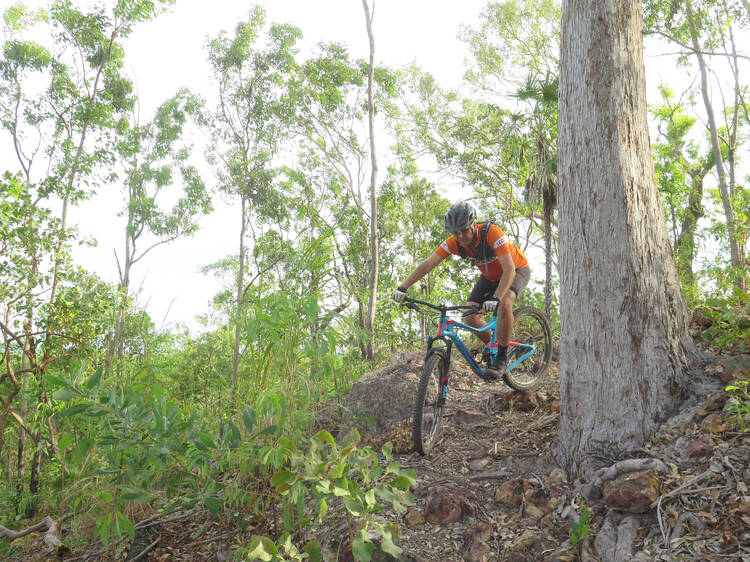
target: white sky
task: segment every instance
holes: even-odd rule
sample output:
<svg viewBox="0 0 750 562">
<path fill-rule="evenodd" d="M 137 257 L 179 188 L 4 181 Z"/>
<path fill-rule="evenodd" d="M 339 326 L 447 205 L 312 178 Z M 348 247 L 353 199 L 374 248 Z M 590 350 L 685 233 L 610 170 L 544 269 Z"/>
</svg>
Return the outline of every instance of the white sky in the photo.
<svg viewBox="0 0 750 562">
<path fill-rule="evenodd" d="M 126 71 L 135 78 L 140 102 L 141 122 L 148 120 L 159 105 L 182 86 L 207 97 L 212 92 L 204 47 L 207 37 L 214 38 L 222 29 L 232 34 L 236 23 L 247 19 L 252 4 L 230 0 L 178 0 L 174 7 L 154 21 L 141 25 L 126 43 L 127 62 Z M 196 235 L 157 248 L 134 266 L 132 288 L 143 287 L 137 302 L 145 306 L 158 326 L 169 327 L 178 322 L 196 328 L 195 316 L 208 312 L 210 299 L 223 288 L 219 281 L 198 271 L 201 267 L 238 251 L 239 214 L 216 197 L 214 202 L 215 212 L 201 221 L 201 229 Z M 373 22 L 377 63 L 397 68 L 413 62 L 434 75 L 442 85 L 458 84 L 464 72 L 465 45 L 457 39 L 460 24 L 475 24 L 486 0 L 376 0 Z M 321 41 L 345 42 L 354 58 L 368 58 L 369 49 L 361 0 L 275 0 L 264 3 L 269 21 L 297 25 L 303 32 L 302 51 Z M 98 241 L 97 247 L 77 249 L 76 258 L 84 267 L 115 283 L 118 278 L 113 249 L 122 255 L 123 239 L 123 221 L 115 215 L 121 204 L 120 194 L 109 195 L 103 193 L 72 211 L 72 220 L 78 223 L 82 234 Z M 206 172 L 206 181 L 213 181 Z"/>
<path fill-rule="evenodd" d="M 150 119 L 156 107 L 182 87 L 209 98 L 213 89 L 208 82 L 209 72 L 203 47 L 207 38 L 214 37 L 222 30 L 232 33 L 237 22 L 246 19 L 253 4 L 231 0 L 177 0 L 176 5 L 156 20 L 140 25 L 126 43 L 126 71 L 137 83 L 142 123 Z M 196 328 L 195 316 L 208 312 L 210 299 L 222 288 L 218 280 L 200 273 L 199 268 L 238 251 L 239 214 L 215 197 L 215 212 L 201 221 L 201 230 L 195 235 L 156 249 L 133 267 L 133 289 L 143 288 L 137 301 L 146 307 L 158 327 L 171 327 L 178 323 Z M 374 23 L 377 63 L 398 68 L 412 62 L 434 75 L 443 86 L 457 86 L 465 70 L 466 47 L 457 37 L 460 25 L 475 24 L 486 0 L 376 0 Z M 264 3 L 269 21 L 294 24 L 304 32 L 303 49 L 322 41 L 344 42 L 354 58 L 367 58 L 368 46 L 361 0 L 273 0 Z M 76 249 L 76 259 L 81 265 L 110 282 L 117 282 L 117 269 L 113 251 L 123 252 L 123 220 L 116 215 L 122 204 L 120 193 L 114 191 L 101 193 L 91 201 L 73 209 L 71 221 L 78 224 L 83 236 L 98 240 L 97 247 Z M 679 82 L 687 77 L 684 70 L 675 71 L 670 58 L 656 57 L 646 49 L 647 82 L 649 102 L 656 101 L 656 86 L 661 82 L 670 83 L 679 95 Z M 43 0 L 26 0 L 30 5 L 45 5 Z M 4 10 L 11 0 L 0 0 L 0 10 Z M 744 52 L 750 52 L 748 37 L 744 38 Z M 388 164 L 382 160 L 385 151 L 381 147 L 381 170 Z M 209 184 L 213 179 L 206 167 L 205 178 Z M 196 149 L 196 162 L 204 156 Z"/>
</svg>

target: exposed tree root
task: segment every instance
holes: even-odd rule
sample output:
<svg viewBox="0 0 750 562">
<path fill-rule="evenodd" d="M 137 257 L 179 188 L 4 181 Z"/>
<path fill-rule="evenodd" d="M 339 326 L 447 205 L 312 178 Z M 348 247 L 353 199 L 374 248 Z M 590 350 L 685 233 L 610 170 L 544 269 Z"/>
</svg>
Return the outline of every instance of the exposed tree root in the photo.
<svg viewBox="0 0 750 562">
<path fill-rule="evenodd" d="M 633 515 L 624 516 L 614 511 L 610 510 L 607 514 L 600 530 L 595 539 L 595 547 L 603 562 L 618 562 L 629 559 L 632 555 L 633 545 L 638 533 L 640 525 L 640 517 Z"/>
<path fill-rule="evenodd" d="M 0 525 L 0 536 L 7 537 L 11 540 L 14 540 L 35 532 L 44 532 L 43 541 L 50 547 L 55 549 L 59 553 L 67 552 L 67 547 L 61 542 L 57 536 L 57 524 L 51 517 L 47 516 L 40 522 L 21 531 L 14 531 Z"/>
<path fill-rule="evenodd" d="M 601 490 L 602 484 L 606 481 L 614 479 L 624 474 L 647 470 L 654 470 L 661 474 L 669 473 L 670 470 L 666 464 L 660 460 L 655 458 L 642 458 L 640 459 L 629 459 L 618 462 L 609 467 L 601 469 L 595 472 L 590 482 L 582 487 L 582 495 L 588 500 L 599 499 L 601 496 Z"/>
</svg>

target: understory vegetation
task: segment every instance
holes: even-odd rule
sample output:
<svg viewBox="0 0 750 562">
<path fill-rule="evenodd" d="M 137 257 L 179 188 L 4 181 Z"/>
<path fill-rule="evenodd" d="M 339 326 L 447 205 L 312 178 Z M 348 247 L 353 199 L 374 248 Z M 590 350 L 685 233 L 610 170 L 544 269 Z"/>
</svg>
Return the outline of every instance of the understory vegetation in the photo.
<svg viewBox="0 0 750 562">
<path fill-rule="evenodd" d="M 135 537 L 138 523 L 150 517 L 204 510 L 252 538 L 231 545 L 236 559 L 321 559 L 320 546 L 305 530 L 331 516 L 345 517 L 354 558 L 369 561 L 375 546 L 398 557 L 398 530 L 375 517 L 385 504 L 398 512 L 409 506 L 416 474 L 395 462 L 388 443 L 378 451 L 362 444 L 357 431 L 337 436 L 342 398 L 359 377 L 402 348 L 416 348 L 436 327 L 400 309 L 388 298 L 403 278 L 444 240 L 442 217 L 457 193 L 476 204 L 481 218 L 497 222 L 530 259 L 535 277 L 517 304 L 542 308 L 559 331 L 556 193 L 557 80 L 560 7 L 555 1 L 523 0 L 488 2 L 477 25 L 460 30 L 470 59 L 461 89 L 450 89 L 419 68 L 374 67 L 371 98 L 368 94 L 369 64 L 342 45 L 324 42 L 305 52 L 299 46 L 304 29 L 268 21 L 262 6 L 252 7 L 246 20 L 206 42 L 206 56 L 212 73 L 203 92 L 176 91 L 150 116 L 139 115 L 137 93 L 126 63 L 131 34 L 171 8 L 169 1 L 98 3 L 50 0 L 41 9 L 18 3 L 4 9 L 0 61 L 0 134 L 4 143 L 0 182 L 0 329 L 3 336 L 0 395 L 0 526 L 20 531 L 47 514 L 67 529 L 63 542 L 71 551 L 95 542 L 105 555 L 119 555 Z M 654 164 L 672 248 L 695 334 L 716 354 L 750 353 L 748 112 L 747 55 L 735 41 L 748 33 L 747 3 L 713 0 L 676 3 L 644 1 L 646 49 L 682 51 L 657 60 L 691 77 L 683 89 L 665 84 L 649 103 Z M 138 300 L 139 258 L 195 236 L 219 198 L 236 209 L 226 232 L 237 239 L 236 252 L 202 269 L 223 283 L 201 319 L 202 330 L 160 329 Z M 106 190 L 123 223 L 114 285 L 74 261 L 74 246 L 90 243 L 70 221 L 71 208 Z M 465 300 L 476 273 L 456 261 L 442 265 L 409 291 L 425 301 L 458 303 Z M 744 431 L 750 420 L 749 381 L 734 381 L 725 414 Z M 369 106 L 385 133 L 377 138 L 380 176 L 371 184 Z M 714 71 L 713 119 L 709 123 L 698 74 L 705 63 Z M 692 6 L 698 34 L 691 50 L 684 6 Z M 0 559 L 20 551 L 0 536 Z M 586 511 L 570 540 L 588 535 Z M 191 133 L 209 139 L 207 146 L 193 145 Z M 697 51 L 715 53 L 698 61 Z"/>
</svg>

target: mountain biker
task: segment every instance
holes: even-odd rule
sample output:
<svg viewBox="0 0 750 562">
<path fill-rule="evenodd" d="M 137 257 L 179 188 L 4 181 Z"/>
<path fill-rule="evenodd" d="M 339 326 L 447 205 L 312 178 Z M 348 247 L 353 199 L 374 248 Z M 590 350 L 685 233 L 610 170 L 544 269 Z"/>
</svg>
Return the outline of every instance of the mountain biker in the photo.
<svg viewBox="0 0 750 562">
<path fill-rule="evenodd" d="M 483 317 L 484 312 L 498 311 L 498 326 L 497 335 L 498 351 L 495 361 L 485 370 L 490 380 L 497 380 L 506 373 L 507 351 L 513 328 L 513 305 L 516 298 L 526 286 L 531 276 L 527 258 L 518 247 L 512 244 L 501 228 L 490 222 L 478 223 L 476 209 L 469 202 L 461 201 L 452 205 L 444 217 L 445 232 L 453 233 L 431 255 L 417 266 L 393 293 L 392 299 L 401 305 L 405 301 L 407 289 L 428 273 L 449 255 L 457 255 L 474 262 L 481 273 L 469 296 L 467 305 L 481 307 L 482 313 L 466 314 L 465 322 L 475 328 L 480 328 L 486 324 Z M 490 342 L 491 334 L 487 331 L 475 333 L 487 346 Z"/>
</svg>

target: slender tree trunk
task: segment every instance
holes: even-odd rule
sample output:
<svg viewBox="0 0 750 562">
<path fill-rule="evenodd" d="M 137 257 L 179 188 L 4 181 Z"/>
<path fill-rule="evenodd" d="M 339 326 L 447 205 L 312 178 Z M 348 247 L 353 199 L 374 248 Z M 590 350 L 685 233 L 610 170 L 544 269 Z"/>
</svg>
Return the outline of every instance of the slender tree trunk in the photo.
<svg viewBox="0 0 750 562">
<path fill-rule="evenodd" d="M 240 354 L 240 344 L 241 334 L 240 325 L 243 308 L 243 302 L 245 263 L 244 259 L 245 253 L 245 238 L 248 226 L 248 210 L 249 203 L 244 194 L 241 198 L 241 224 L 239 246 L 239 257 L 237 281 L 235 328 L 233 359 L 232 385 L 231 404 L 234 406 L 236 396 Z"/>
<path fill-rule="evenodd" d="M 547 182 L 543 192 L 544 220 L 544 240 L 545 262 L 545 315 L 550 319 L 552 308 L 552 223 L 555 203 L 556 187 L 552 182 Z"/>
<path fill-rule="evenodd" d="M 365 15 L 369 46 L 368 97 L 368 112 L 371 165 L 370 186 L 370 245 L 371 257 L 369 281 L 369 297 L 367 314 L 365 326 L 368 336 L 366 355 L 369 360 L 374 359 L 375 321 L 378 287 L 379 259 L 378 220 L 377 175 L 378 170 L 376 157 L 375 130 L 374 80 L 375 44 L 372 26 L 372 16 L 367 0 L 362 0 Z"/>
<path fill-rule="evenodd" d="M 31 470 L 29 485 L 29 490 L 31 497 L 26 507 L 25 513 L 25 517 L 29 519 L 33 518 L 37 513 L 38 500 L 37 496 L 39 491 L 39 484 L 41 469 L 41 459 L 42 455 L 41 450 L 36 448 L 32 459 Z"/>
<path fill-rule="evenodd" d="M 692 187 L 684 214 L 679 234 L 676 240 L 676 248 L 677 264 L 680 277 L 687 286 L 695 287 L 695 278 L 693 270 L 693 264 L 695 253 L 695 235 L 698 221 L 704 214 L 702 202 L 703 192 L 703 181 L 709 167 L 703 167 L 698 171 L 691 173 L 692 181 Z"/>
<path fill-rule="evenodd" d="M 133 262 L 133 243 L 132 236 L 129 231 L 126 234 L 126 242 L 124 259 L 125 261 L 121 278 L 121 292 L 122 304 L 118 311 L 117 322 L 114 339 L 117 351 L 116 373 L 118 380 L 122 372 L 122 361 L 124 354 L 124 335 L 127 318 L 127 311 L 129 294 L 130 274 Z"/>
<path fill-rule="evenodd" d="M 560 458 L 571 473 L 584 473 L 604 459 L 615 460 L 626 452 L 637 448 L 681 402 L 688 389 L 687 369 L 696 351 L 687 331 L 688 320 L 657 189 L 648 134 L 642 42 L 642 6 L 639 0 L 609 0 L 593 3 L 582 0 L 566 0 L 562 6 L 559 118 L 559 215 L 561 302 L 560 379 L 561 389 Z"/>
<path fill-rule="evenodd" d="M 361 332 L 365 332 L 365 312 L 364 303 L 357 297 L 358 309 L 358 315 L 360 330 Z M 360 336 L 358 339 L 362 358 L 365 359 L 367 358 L 367 347 L 361 333 Z"/>
<path fill-rule="evenodd" d="M 26 453 L 25 449 L 26 437 L 26 432 L 24 428 L 19 425 L 18 432 L 17 463 L 17 478 L 16 489 L 20 495 L 23 491 L 23 482 L 26 472 L 25 459 Z M 22 379 L 21 402 L 21 410 L 19 414 L 24 423 L 26 422 L 28 410 L 28 374 L 23 372 Z M 24 369 L 25 362 L 22 362 L 22 369 Z"/>
<path fill-rule="evenodd" d="M 726 177 L 721 149 L 719 141 L 718 130 L 710 97 L 709 91 L 707 66 L 702 53 L 697 30 L 695 26 L 693 14 L 690 1 L 686 5 L 688 23 L 691 36 L 692 46 L 697 58 L 701 79 L 701 91 L 707 115 L 712 147 L 719 184 L 719 189 L 727 225 L 727 232 L 729 241 L 731 264 L 733 268 L 739 268 L 741 264 L 739 248 L 736 233 L 734 211 L 732 207 Z"/>
</svg>

